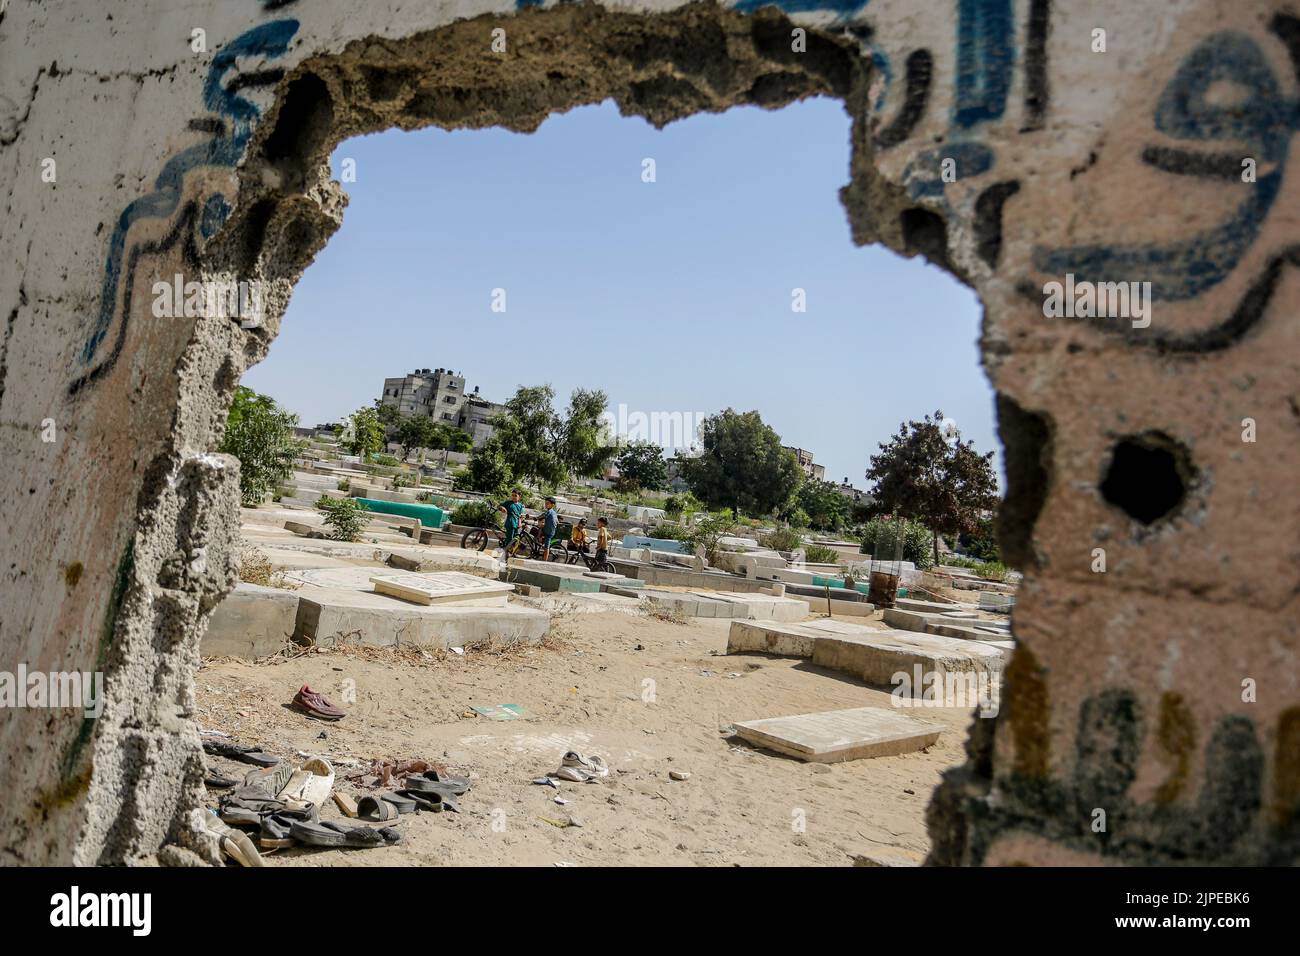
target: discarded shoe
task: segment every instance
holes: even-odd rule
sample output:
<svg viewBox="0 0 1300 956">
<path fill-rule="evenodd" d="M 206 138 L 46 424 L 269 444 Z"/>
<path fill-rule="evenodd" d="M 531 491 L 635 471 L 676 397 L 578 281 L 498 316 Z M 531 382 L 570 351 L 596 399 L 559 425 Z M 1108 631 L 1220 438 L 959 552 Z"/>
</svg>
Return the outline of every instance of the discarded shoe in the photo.
<svg viewBox="0 0 1300 956">
<path fill-rule="evenodd" d="M 418 808 L 416 802 L 412 799 L 393 792 L 384 792 L 377 795 L 380 799 L 391 804 L 398 810 L 399 814 L 407 814 L 415 812 Z"/>
<path fill-rule="evenodd" d="M 258 746 L 244 746 L 228 741 L 216 739 L 203 739 L 203 748 L 206 753 L 263 767 L 271 767 L 280 762 L 278 758 L 265 753 Z"/>
<path fill-rule="evenodd" d="M 357 816 L 361 819 L 371 822 L 386 822 L 397 819 L 399 811 L 391 802 L 375 796 L 365 796 L 357 804 Z"/>
<path fill-rule="evenodd" d="M 444 789 L 456 795 L 462 795 L 470 790 L 470 780 L 466 777 L 462 777 L 440 772 L 434 768 L 423 773 L 420 777 L 438 785 L 440 789 Z M 407 785 L 410 786 L 415 777 L 407 777 Z"/>
<path fill-rule="evenodd" d="M 288 804 L 310 804 L 321 806 L 329 799 L 335 779 L 334 770 L 326 759 L 314 756 L 292 773 L 277 795 Z"/>
<path fill-rule="evenodd" d="M 306 715 L 320 720 L 333 721 L 341 719 L 346 714 L 323 695 L 311 689 L 308 685 L 304 684 L 295 695 L 291 703 L 291 708 Z"/>
<path fill-rule="evenodd" d="M 261 867 L 265 865 L 256 847 L 246 833 L 233 829 L 225 824 L 210 810 L 204 816 L 205 827 L 217 840 L 222 851 L 232 860 L 244 867 Z"/>
<path fill-rule="evenodd" d="M 398 792 L 413 801 L 420 809 L 432 812 L 440 812 L 444 810 L 459 812 L 459 807 L 453 796 L 445 791 L 431 790 L 422 791 L 410 789 Z"/>
<path fill-rule="evenodd" d="M 598 755 L 586 757 L 576 751 L 565 752 L 560 768 L 549 776 L 576 782 L 592 782 L 608 776 L 609 770 L 603 758 Z"/>
<path fill-rule="evenodd" d="M 205 787 L 209 790 L 223 790 L 232 788 L 236 786 L 238 782 L 234 779 L 217 774 L 211 774 L 205 777 L 204 782 Z"/>
</svg>

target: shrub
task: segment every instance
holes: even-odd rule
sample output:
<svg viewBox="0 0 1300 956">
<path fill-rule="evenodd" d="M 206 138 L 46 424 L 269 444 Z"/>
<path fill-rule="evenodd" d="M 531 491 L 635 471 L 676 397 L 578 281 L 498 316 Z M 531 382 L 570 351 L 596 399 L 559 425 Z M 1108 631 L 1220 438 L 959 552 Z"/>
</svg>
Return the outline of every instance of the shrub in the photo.
<svg viewBox="0 0 1300 956">
<path fill-rule="evenodd" d="M 838 563 L 840 555 L 835 549 L 819 544 L 809 544 L 805 549 L 805 561 L 814 564 L 834 564 Z"/>
<path fill-rule="evenodd" d="M 376 464 L 387 467 L 394 467 L 399 465 L 399 459 L 391 455 L 383 453 L 372 455 L 372 461 Z"/>
<path fill-rule="evenodd" d="M 716 563 L 718 548 L 718 539 L 731 531 L 732 523 L 730 514 L 708 514 L 698 519 L 689 533 L 682 540 L 693 548 L 703 545 L 706 560 L 711 564 Z"/>
<path fill-rule="evenodd" d="M 451 515 L 452 524 L 474 527 L 497 527 L 500 513 L 496 510 L 496 506 L 486 501 L 472 501 L 464 504 L 454 510 Z"/>
<path fill-rule="evenodd" d="M 800 547 L 802 543 L 802 537 L 796 530 L 785 528 L 787 529 L 778 529 L 762 536 L 758 541 L 762 546 L 769 549 L 779 551 L 792 551 Z"/>
<path fill-rule="evenodd" d="M 902 547 L 901 560 L 912 562 L 919 569 L 927 569 L 933 564 L 932 547 L 932 536 L 929 530 L 919 522 L 908 520 L 900 522 L 884 517 L 874 518 L 861 528 L 861 554 L 872 554 L 877 561 L 893 561 L 898 554 L 898 530 L 901 523 L 902 531 Z"/>
<path fill-rule="evenodd" d="M 369 510 L 356 498 L 337 499 L 326 496 L 322 496 L 317 503 L 317 509 L 324 513 L 325 524 L 330 528 L 330 537 L 335 540 L 346 541 L 359 541 L 366 520 L 365 513 Z"/>
<path fill-rule="evenodd" d="M 688 535 L 687 530 L 675 524 L 662 523 L 647 530 L 646 536 L 658 539 L 684 541 Z"/>
<path fill-rule="evenodd" d="M 236 390 L 219 450 L 236 457 L 240 462 L 240 482 L 241 504 L 254 507 L 293 475 L 293 458 L 301 453 L 304 443 L 296 439 L 292 430 L 297 423 L 297 416 L 284 410 L 269 396 L 259 394 L 241 385 Z"/>
<path fill-rule="evenodd" d="M 350 478 L 342 478 L 337 483 L 337 490 L 347 492 L 345 491 L 350 491 Z"/>
<path fill-rule="evenodd" d="M 392 475 L 392 489 L 397 490 L 403 488 L 414 487 L 416 483 L 414 477 L 408 474 L 399 473 Z"/>
</svg>

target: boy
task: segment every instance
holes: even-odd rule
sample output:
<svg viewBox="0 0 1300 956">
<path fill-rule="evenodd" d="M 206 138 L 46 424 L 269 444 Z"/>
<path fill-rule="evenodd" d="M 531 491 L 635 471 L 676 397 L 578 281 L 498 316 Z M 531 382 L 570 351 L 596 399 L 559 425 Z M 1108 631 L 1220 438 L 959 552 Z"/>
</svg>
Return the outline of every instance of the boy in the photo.
<svg viewBox="0 0 1300 956">
<path fill-rule="evenodd" d="M 498 510 L 504 512 L 506 516 L 504 524 L 505 536 L 503 547 L 503 551 L 508 552 L 511 544 L 518 538 L 520 518 L 524 509 L 521 499 L 521 490 L 517 488 L 512 491 L 511 501 L 503 502 L 498 505 Z"/>
<path fill-rule="evenodd" d="M 573 528 L 571 532 L 570 544 L 574 550 L 584 554 L 587 554 L 588 542 L 586 528 L 586 519 L 582 518 Z"/>
<path fill-rule="evenodd" d="M 602 516 L 597 518 L 596 562 L 602 566 L 607 560 L 609 542 L 606 517 Z"/>
<path fill-rule="evenodd" d="M 541 560 L 550 561 L 549 551 L 558 526 L 558 512 L 556 508 L 556 500 L 553 496 L 545 499 L 546 509 L 543 515 L 542 536 L 543 554 Z"/>
</svg>

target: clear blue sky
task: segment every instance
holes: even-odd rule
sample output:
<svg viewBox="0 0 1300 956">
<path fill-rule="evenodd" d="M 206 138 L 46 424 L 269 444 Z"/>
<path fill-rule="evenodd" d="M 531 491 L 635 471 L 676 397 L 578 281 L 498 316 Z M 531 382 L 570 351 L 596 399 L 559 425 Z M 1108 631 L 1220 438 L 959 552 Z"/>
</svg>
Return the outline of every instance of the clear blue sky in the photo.
<svg viewBox="0 0 1300 956">
<path fill-rule="evenodd" d="M 607 103 L 552 117 L 531 136 L 501 130 L 388 132 L 344 142 L 333 156 L 336 177 L 345 156 L 357 162 L 344 223 L 300 281 L 269 358 L 245 374 L 244 384 L 273 396 L 309 424 L 337 420 L 381 395 L 383 379 L 422 367 L 455 369 L 492 400 L 505 401 L 520 384 L 552 383 L 561 409 L 575 386 L 602 388 L 615 409 L 690 413 L 756 409 L 787 443 L 812 450 L 831 478 L 863 486 L 868 456 L 906 420 L 941 408 L 982 451 L 996 450 L 992 391 L 978 364 L 979 307 L 974 294 L 934 267 L 876 248 L 854 247 L 837 191 L 847 181 L 849 121 L 838 101 L 817 98 L 771 112 L 748 107 L 679 121 L 660 131 Z M 791 290 L 806 289 L 807 313 L 791 312 Z M 492 289 L 505 288 L 507 312 L 491 312 Z M 642 182 L 642 159 L 655 159 L 657 182 Z"/>
</svg>

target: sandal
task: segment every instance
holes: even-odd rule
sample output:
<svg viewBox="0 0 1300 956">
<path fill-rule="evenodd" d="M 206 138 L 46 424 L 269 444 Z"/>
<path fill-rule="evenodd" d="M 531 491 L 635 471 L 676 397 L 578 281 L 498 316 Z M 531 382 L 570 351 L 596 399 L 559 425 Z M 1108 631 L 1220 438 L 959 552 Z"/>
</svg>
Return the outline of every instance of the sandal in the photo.
<svg viewBox="0 0 1300 956">
<path fill-rule="evenodd" d="M 382 798 L 374 796 L 365 796 L 357 803 L 357 816 L 361 819 L 373 822 L 387 822 L 395 819 L 400 815 L 397 807 Z"/>
</svg>

